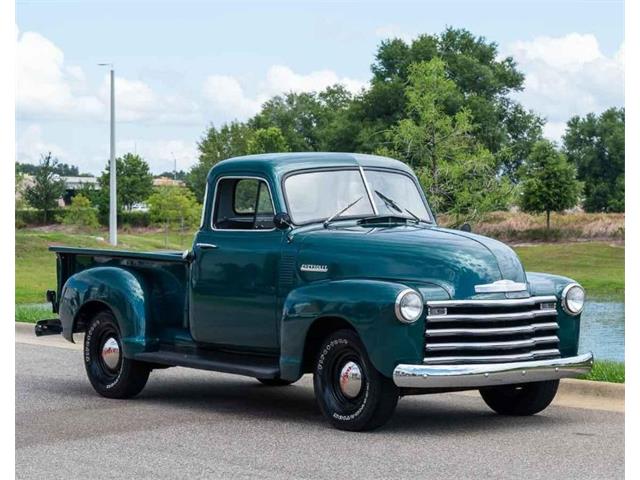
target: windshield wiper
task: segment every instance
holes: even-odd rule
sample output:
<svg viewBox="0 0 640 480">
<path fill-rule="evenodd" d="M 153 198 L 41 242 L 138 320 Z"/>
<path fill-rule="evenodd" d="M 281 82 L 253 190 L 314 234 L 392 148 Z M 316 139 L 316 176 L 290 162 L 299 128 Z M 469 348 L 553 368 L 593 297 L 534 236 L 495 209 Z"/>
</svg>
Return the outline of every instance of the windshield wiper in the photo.
<svg viewBox="0 0 640 480">
<path fill-rule="evenodd" d="M 400 206 L 392 199 L 386 196 L 377 190 L 373 190 L 379 198 L 381 198 L 387 207 L 387 208 L 392 209 L 400 213 L 406 212 L 414 218 L 418 223 L 422 222 L 429 223 L 424 220 L 420 218 L 408 209 Z"/>
<path fill-rule="evenodd" d="M 354 201 L 345 207 L 329 217 L 323 222 L 323 226 L 326 228 L 332 220 L 341 215 L 357 203 L 364 197 L 360 196 Z"/>
</svg>

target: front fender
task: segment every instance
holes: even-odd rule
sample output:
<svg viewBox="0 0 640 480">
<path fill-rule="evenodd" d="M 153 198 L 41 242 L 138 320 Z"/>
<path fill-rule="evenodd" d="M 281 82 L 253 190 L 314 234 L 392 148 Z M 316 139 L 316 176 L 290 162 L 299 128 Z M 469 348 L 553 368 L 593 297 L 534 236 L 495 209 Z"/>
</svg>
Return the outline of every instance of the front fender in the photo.
<svg viewBox="0 0 640 480">
<path fill-rule="evenodd" d="M 559 325 L 558 336 L 560 343 L 560 350 L 562 358 L 577 355 L 579 345 L 580 325 L 581 315 L 573 316 L 566 313 L 561 305 L 561 295 L 565 287 L 571 283 L 578 283 L 567 277 L 550 274 L 534 272 L 527 272 L 527 280 L 529 285 L 529 289 L 532 296 L 555 295 L 557 299 L 558 325 Z"/>
<path fill-rule="evenodd" d="M 332 318 L 339 318 L 349 323 L 358 333 L 366 348 L 373 365 L 385 376 L 391 377 L 397 363 L 421 363 L 423 358 L 424 338 L 424 317 L 409 326 L 397 320 L 394 310 L 396 296 L 408 285 L 385 281 L 353 279 L 317 282 L 291 291 L 285 300 L 280 328 L 281 353 L 280 366 L 282 379 L 297 380 L 303 373 L 303 362 L 305 342 L 307 333 L 314 322 Z"/>
<path fill-rule="evenodd" d="M 146 330 L 147 308 L 144 281 L 135 273 L 124 268 L 106 267 L 97 267 L 82 271 L 69 277 L 62 289 L 59 310 L 63 331 L 63 336 L 68 340 L 73 342 L 74 327 L 79 313 L 83 306 L 90 302 L 98 302 L 103 304 L 111 310 L 115 316 L 122 336 L 123 352 L 125 356 L 130 357 L 134 354 L 145 350 L 147 341 Z"/>
</svg>

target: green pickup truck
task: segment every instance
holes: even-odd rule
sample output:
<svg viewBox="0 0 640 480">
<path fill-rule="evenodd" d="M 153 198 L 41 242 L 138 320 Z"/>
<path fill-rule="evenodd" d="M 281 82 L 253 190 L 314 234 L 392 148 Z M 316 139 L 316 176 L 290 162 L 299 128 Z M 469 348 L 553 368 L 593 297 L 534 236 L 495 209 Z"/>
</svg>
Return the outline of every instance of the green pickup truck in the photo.
<svg viewBox="0 0 640 480">
<path fill-rule="evenodd" d="M 110 398 L 129 398 L 142 391 L 152 370 L 180 366 L 250 376 L 271 387 L 290 385 L 311 372 L 318 405 L 325 417 L 338 429 L 357 431 L 378 428 L 392 416 L 400 396 L 477 389 L 490 408 L 502 415 L 532 415 L 546 408 L 554 398 L 560 378 L 588 373 L 594 360 L 590 353 L 578 355 L 580 319 L 585 297 L 584 289 L 569 278 L 525 271 L 513 250 L 498 241 L 464 231 L 438 227 L 414 172 L 402 162 L 378 156 L 335 153 L 290 153 L 237 157 L 216 164 L 209 173 L 201 222 L 190 251 L 154 253 L 51 247 L 57 255 L 57 290 L 46 293 L 60 319 L 38 322 L 35 334 L 60 334 L 73 343 L 75 333 L 84 332 L 84 362 L 89 379 L 96 392 Z"/>
</svg>

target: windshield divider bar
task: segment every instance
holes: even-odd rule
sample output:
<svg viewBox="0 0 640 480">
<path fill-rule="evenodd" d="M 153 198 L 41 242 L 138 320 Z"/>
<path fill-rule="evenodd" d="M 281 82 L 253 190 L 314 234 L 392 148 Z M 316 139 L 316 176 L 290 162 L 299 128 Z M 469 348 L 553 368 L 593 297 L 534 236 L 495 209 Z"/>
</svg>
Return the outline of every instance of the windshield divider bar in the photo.
<svg viewBox="0 0 640 480">
<path fill-rule="evenodd" d="M 379 214 L 370 189 L 363 167 L 360 164 L 358 167 L 365 186 L 366 192 L 373 209 L 376 216 L 380 215 Z"/>
</svg>

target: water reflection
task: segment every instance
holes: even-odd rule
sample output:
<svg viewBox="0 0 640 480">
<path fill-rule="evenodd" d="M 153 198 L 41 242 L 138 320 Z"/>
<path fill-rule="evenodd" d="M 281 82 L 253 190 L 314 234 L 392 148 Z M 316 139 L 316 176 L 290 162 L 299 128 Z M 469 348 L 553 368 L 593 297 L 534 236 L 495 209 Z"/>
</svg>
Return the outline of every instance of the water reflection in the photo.
<svg viewBox="0 0 640 480">
<path fill-rule="evenodd" d="M 579 352 L 593 351 L 596 359 L 604 359 L 620 361 L 624 361 L 624 302 L 587 302 L 582 316 Z"/>
</svg>

